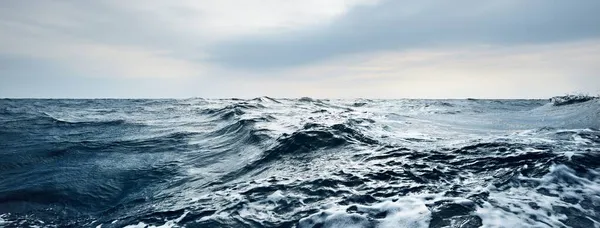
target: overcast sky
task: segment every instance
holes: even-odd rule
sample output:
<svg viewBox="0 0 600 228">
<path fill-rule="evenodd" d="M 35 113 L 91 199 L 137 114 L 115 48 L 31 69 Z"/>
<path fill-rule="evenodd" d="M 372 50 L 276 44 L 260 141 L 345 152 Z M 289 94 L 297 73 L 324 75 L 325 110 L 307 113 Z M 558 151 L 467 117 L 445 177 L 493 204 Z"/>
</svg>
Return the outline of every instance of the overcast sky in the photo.
<svg viewBox="0 0 600 228">
<path fill-rule="evenodd" d="M 212 98 L 235 97 L 250 98 L 264 95 L 278 97 L 357 98 L 543 98 L 570 93 L 600 94 L 600 0 L 559 1 L 539 0 L 420 0 L 203 0 L 199 1 L 117 0 L 82 1 L 78 0 L 1 0 L 0 5 L 0 97 L 44 97 L 89 98 L 106 97 L 165 98 L 203 97 Z"/>
</svg>

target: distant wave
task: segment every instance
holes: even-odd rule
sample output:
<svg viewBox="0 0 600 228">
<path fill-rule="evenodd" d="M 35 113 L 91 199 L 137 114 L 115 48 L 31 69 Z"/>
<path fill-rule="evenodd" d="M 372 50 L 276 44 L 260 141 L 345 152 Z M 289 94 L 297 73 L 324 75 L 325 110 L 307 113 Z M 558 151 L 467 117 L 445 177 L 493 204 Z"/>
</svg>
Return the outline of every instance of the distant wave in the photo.
<svg viewBox="0 0 600 228">
<path fill-rule="evenodd" d="M 15 119 L 11 120 L 7 120 L 3 123 L 9 125 L 21 124 L 42 126 L 65 127 L 91 127 L 112 126 L 116 126 L 121 125 L 128 124 L 126 120 L 122 119 L 110 120 L 97 120 L 75 121 L 70 121 L 64 120 L 57 118 L 45 113 L 8 113 L 8 115 L 13 115 Z"/>
<path fill-rule="evenodd" d="M 583 95 L 566 95 L 564 96 L 558 96 L 550 98 L 550 100 L 554 106 L 570 105 L 571 104 L 581 103 L 593 100 L 595 100 L 599 99 L 599 97 Z"/>
<path fill-rule="evenodd" d="M 252 101 L 261 102 L 267 102 L 280 103 L 282 102 L 280 102 L 276 99 L 266 96 L 261 96 L 263 97 L 259 97 L 252 99 Z"/>
</svg>

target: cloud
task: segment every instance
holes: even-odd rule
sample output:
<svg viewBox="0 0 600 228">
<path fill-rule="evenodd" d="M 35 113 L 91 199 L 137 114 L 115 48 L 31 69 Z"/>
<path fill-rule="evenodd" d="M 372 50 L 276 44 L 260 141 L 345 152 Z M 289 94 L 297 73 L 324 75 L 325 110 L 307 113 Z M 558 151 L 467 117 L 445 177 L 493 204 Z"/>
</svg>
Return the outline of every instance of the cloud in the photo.
<svg viewBox="0 0 600 228">
<path fill-rule="evenodd" d="M 50 2 L 42 2 L 38 5 L 31 6 L 18 4 L 13 1 L 8 1 L 9 5 L 0 11 L 0 30 L 3 34 L 0 38 L 0 54 L 38 60 L 43 60 L 59 64 L 78 72 L 84 77 L 123 77 L 146 78 L 167 77 L 171 78 L 199 76 L 205 67 L 202 63 L 188 60 L 179 56 L 166 46 L 160 45 L 154 46 L 143 42 L 132 44 L 134 40 L 128 40 L 126 35 L 131 33 L 121 36 L 113 31 L 101 31 L 102 26 L 95 26 L 103 21 L 100 14 L 92 9 L 76 5 L 66 1 Z M 101 38 L 110 35 L 125 38 L 121 41 Z"/>
<path fill-rule="evenodd" d="M 362 5 L 369 5 L 377 3 L 377 0 L 331 0 L 327 1 L 315 0 L 289 0 L 285 1 L 275 0 L 252 0 L 246 1 L 226 0 L 218 1 L 178 1 L 174 2 L 156 1 L 139 1 L 128 6 L 144 12 L 162 17 L 172 25 L 177 25 L 183 29 L 203 32 L 219 38 L 225 38 L 229 36 L 236 36 L 254 34 L 261 34 L 285 31 L 292 31 L 307 26 L 322 25 L 335 18 L 342 15 L 351 8 Z M 122 5 L 121 0 L 117 4 Z"/>
<path fill-rule="evenodd" d="M 304 0 L 281 1 L 275 0 L 255 0 L 239 2 L 230 0 L 197 2 L 193 1 L 142 1 L 138 0 L 126 1 L 117 1 L 111 0 L 90 2 L 78 1 L 47 1 L 31 4 L 20 1 L 9 0 L 0 3 L 0 31 L 3 35 L 0 39 L 0 54 L 41 59 L 65 65 L 80 72 L 86 76 L 133 77 L 140 78 L 201 76 L 208 67 L 204 60 L 211 54 L 206 52 L 207 47 L 220 40 L 252 34 L 263 34 L 272 31 L 288 31 L 326 22 L 345 13 L 349 9 L 358 5 L 375 4 L 376 0 L 334 0 L 330 1 Z"/>
<path fill-rule="evenodd" d="M 477 1 L 473 0 L 445 1 L 426 0 L 417 2 L 409 1 L 386 1 L 376 5 L 357 7 L 328 25 L 299 31 L 246 37 L 221 43 L 209 49 L 214 62 L 225 66 L 252 69 L 280 68 L 312 63 L 347 54 L 376 52 L 383 50 L 407 50 L 427 47 L 431 48 L 461 45 L 496 44 L 501 45 L 513 45 L 539 43 L 566 42 L 595 38 L 600 36 L 600 26 L 596 26 L 600 18 L 600 2 L 592 0 L 585 0 L 574 2 L 549 2 L 541 0 L 522 1 L 510 0 Z"/>
<path fill-rule="evenodd" d="M 109 45 L 94 43 L 88 43 L 69 40 L 64 40 L 57 42 L 47 41 L 49 40 L 39 41 L 34 39 L 12 36 L 5 36 L 0 39 L 0 48 L 4 54 L 14 55 L 36 59 L 42 59 L 69 66 L 71 69 L 79 71 L 83 76 L 90 77 L 123 77 L 146 78 L 165 77 L 172 78 L 197 76 L 202 72 L 202 68 L 200 64 L 187 61 L 169 56 L 168 52 L 157 50 L 151 50 L 126 46 Z"/>
<path fill-rule="evenodd" d="M 176 97 L 199 96 L 207 97 L 302 96 L 331 97 L 426 97 L 431 98 L 454 97 L 545 97 L 567 92 L 599 92 L 598 66 L 600 27 L 596 25 L 600 18 L 600 1 L 584 0 L 574 2 L 550 2 L 542 0 L 495 0 L 487 1 L 465 0 L 450 1 L 434 0 L 415 1 L 401 0 L 342 0 L 320 1 L 314 0 L 180 1 L 139 0 L 123 1 L 112 0 L 92 1 L 42 1 L 35 4 L 16 0 L 0 1 L 0 96 L 17 96 L 58 97 Z"/>
</svg>

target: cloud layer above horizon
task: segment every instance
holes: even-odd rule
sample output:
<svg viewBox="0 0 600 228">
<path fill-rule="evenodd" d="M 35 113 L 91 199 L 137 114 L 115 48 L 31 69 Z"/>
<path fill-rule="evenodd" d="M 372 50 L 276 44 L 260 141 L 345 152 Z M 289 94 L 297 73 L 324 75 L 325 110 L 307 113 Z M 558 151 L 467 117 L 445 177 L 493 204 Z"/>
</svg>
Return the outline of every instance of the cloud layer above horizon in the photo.
<svg viewBox="0 0 600 228">
<path fill-rule="evenodd" d="M 450 1 L 436 0 L 413 1 L 401 0 L 258 0 L 236 1 L 232 0 L 180 1 L 139 0 L 123 1 L 110 0 L 92 1 L 57 0 L 32 2 L 16 0 L 0 1 L 0 97 L 255 97 L 265 95 L 277 97 L 392 98 L 540 98 L 567 93 L 600 94 L 600 1 L 591 0 L 551 2 L 540 0 L 493 0 L 487 1 L 465 0 Z"/>
</svg>

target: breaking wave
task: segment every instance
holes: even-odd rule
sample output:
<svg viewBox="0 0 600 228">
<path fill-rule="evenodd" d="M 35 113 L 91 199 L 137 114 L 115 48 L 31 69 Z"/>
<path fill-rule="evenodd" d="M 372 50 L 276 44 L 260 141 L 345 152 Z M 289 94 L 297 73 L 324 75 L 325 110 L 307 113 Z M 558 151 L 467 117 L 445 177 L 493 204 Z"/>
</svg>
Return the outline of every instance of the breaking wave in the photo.
<svg viewBox="0 0 600 228">
<path fill-rule="evenodd" d="M 550 99 L 551 103 L 555 106 L 569 105 L 572 104 L 580 103 L 599 99 L 599 97 L 590 96 L 584 95 L 566 95 L 564 96 L 559 96 L 553 97 Z"/>
</svg>

